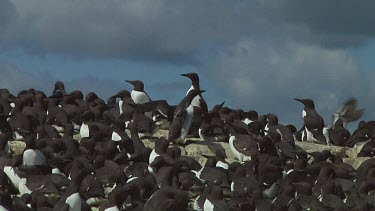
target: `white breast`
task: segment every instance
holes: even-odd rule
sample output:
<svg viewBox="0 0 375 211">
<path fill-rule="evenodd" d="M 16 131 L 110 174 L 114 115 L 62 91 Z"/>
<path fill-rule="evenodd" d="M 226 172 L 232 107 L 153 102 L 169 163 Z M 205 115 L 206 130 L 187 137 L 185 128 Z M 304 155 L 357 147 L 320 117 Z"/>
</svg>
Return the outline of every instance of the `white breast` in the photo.
<svg viewBox="0 0 375 211">
<path fill-rule="evenodd" d="M 191 86 L 187 92 L 186 93 L 186 97 L 190 91 L 194 89 L 193 85 L 191 85 Z"/>
<path fill-rule="evenodd" d="M 119 211 L 118 207 L 116 206 L 112 207 L 111 207 L 104 210 L 105 211 Z"/>
<path fill-rule="evenodd" d="M 213 211 L 214 209 L 214 204 L 212 204 L 207 198 L 204 203 L 204 207 L 203 210 L 206 211 Z"/>
<path fill-rule="evenodd" d="M 181 132 L 181 139 L 183 140 L 185 138 L 189 131 L 193 118 L 194 113 L 194 109 L 192 105 L 191 105 L 186 109 L 187 111 L 187 116 L 185 120 L 182 125 Z"/>
<path fill-rule="evenodd" d="M 26 185 L 26 178 L 22 178 L 20 181 L 18 188 L 21 195 L 26 194 L 31 194 L 32 192 Z"/>
<path fill-rule="evenodd" d="M 38 165 L 45 165 L 47 164 L 47 160 L 43 153 L 39 150 L 35 149 L 27 149 L 29 150 L 25 150 L 23 154 L 23 165 L 33 166 Z"/>
<path fill-rule="evenodd" d="M 66 199 L 65 203 L 69 205 L 69 211 L 81 211 L 81 198 L 79 194 L 80 193 L 75 193 L 71 195 Z"/>
<path fill-rule="evenodd" d="M 200 101 L 201 97 L 198 95 L 195 97 L 194 97 L 191 103 L 191 105 L 198 107 L 200 107 Z"/>
<path fill-rule="evenodd" d="M 265 127 L 265 131 L 268 131 L 269 130 L 268 123 L 267 123 Z M 267 133 L 269 132 L 264 132 L 265 135 L 269 134 Z"/>
<path fill-rule="evenodd" d="M 198 204 L 198 201 L 200 197 L 199 195 L 195 200 L 193 205 L 193 209 L 195 210 L 202 211 L 202 207 L 201 209 Z"/>
<path fill-rule="evenodd" d="M 190 170 L 192 171 L 190 172 L 193 172 L 197 178 L 203 182 L 205 181 L 200 178 L 202 172 L 204 168 L 203 166 L 199 171 Z"/>
<path fill-rule="evenodd" d="M 64 176 L 66 175 L 62 173 L 58 168 L 54 168 L 53 170 L 52 168 L 52 174 L 59 174 Z"/>
<path fill-rule="evenodd" d="M 131 177 L 133 178 L 129 178 L 126 182 L 127 183 L 129 183 L 134 180 L 138 178 L 139 177 Z"/>
<path fill-rule="evenodd" d="M 4 172 L 8 177 L 14 186 L 18 188 L 19 186 L 19 185 L 21 178 L 16 174 L 14 170 L 16 169 L 11 166 L 5 166 L 4 168 Z"/>
<path fill-rule="evenodd" d="M 154 161 L 156 157 L 160 156 L 157 152 L 156 154 L 155 148 L 151 153 L 149 157 L 149 164 L 150 164 Z"/>
<path fill-rule="evenodd" d="M 219 161 L 216 163 L 216 167 L 220 167 L 226 169 L 230 168 L 229 167 L 229 165 L 228 164 L 221 161 Z"/>
<path fill-rule="evenodd" d="M 118 102 L 120 114 L 124 113 L 123 112 L 122 107 L 123 101 L 121 100 Z"/>
<path fill-rule="evenodd" d="M 246 156 L 238 151 L 234 146 L 235 136 L 230 136 L 229 141 L 230 148 L 235 156 L 240 162 L 251 161 L 251 156 Z"/>
<path fill-rule="evenodd" d="M 14 133 L 14 139 L 17 140 L 23 140 L 23 136 L 21 135 L 16 131 Z"/>
<path fill-rule="evenodd" d="M 200 101 L 198 101 L 202 98 L 198 95 L 195 97 L 194 97 L 191 103 L 191 105 L 195 106 L 200 107 Z M 187 96 L 189 92 L 194 89 L 193 85 L 192 85 L 187 92 L 186 94 Z"/>
<path fill-rule="evenodd" d="M 1 205 L 0 206 L 0 211 L 8 211 L 6 208 Z"/>
<path fill-rule="evenodd" d="M 113 130 L 112 137 L 112 141 L 121 141 L 122 140 L 120 135 L 114 131 Z"/>
<path fill-rule="evenodd" d="M 89 128 L 87 124 L 83 123 L 82 124 L 80 130 L 80 134 L 81 138 L 89 137 Z"/>
<path fill-rule="evenodd" d="M 150 99 L 146 93 L 138 91 L 133 90 L 131 93 L 131 97 L 136 104 L 141 104 L 146 103 L 150 101 Z"/>
<path fill-rule="evenodd" d="M 253 122 L 253 121 L 247 118 L 246 118 L 243 120 L 241 121 L 248 125 L 249 124 Z"/>
</svg>

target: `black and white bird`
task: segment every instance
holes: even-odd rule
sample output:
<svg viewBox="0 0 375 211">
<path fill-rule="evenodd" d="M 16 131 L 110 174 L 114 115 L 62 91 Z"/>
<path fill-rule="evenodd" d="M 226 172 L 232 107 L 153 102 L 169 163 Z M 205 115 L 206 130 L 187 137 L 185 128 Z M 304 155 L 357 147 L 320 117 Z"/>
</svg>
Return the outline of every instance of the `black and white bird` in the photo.
<svg viewBox="0 0 375 211">
<path fill-rule="evenodd" d="M 328 143 L 326 141 L 326 139 L 324 135 L 323 136 L 324 121 L 323 119 L 315 109 L 315 105 L 313 100 L 309 99 L 293 99 L 301 103 L 305 106 L 302 112 L 303 124 L 303 128 L 302 126 L 301 131 L 303 130 L 302 136 L 302 140 L 308 142 Z"/>
<path fill-rule="evenodd" d="M 199 77 L 197 73 L 188 73 L 186 74 L 182 74 L 180 75 L 188 78 L 191 80 L 192 84 L 188 91 L 187 91 L 186 95 L 188 95 L 189 92 L 194 89 L 200 90 Z M 192 105 L 201 108 L 201 109 L 205 114 L 208 110 L 208 108 L 206 103 L 201 93 L 195 97 L 194 98 L 192 101 Z"/>
<path fill-rule="evenodd" d="M 138 80 L 127 80 L 125 81 L 133 85 L 133 89 L 131 92 L 131 97 L 133 100 L 135 104 L 143 104 L 151 101 L 151 99 L 144 89 L 144 84 L 142 81 Z M 150 112 L 145 113 L 145 114 L 147 117 L 152 118 L 152 113 Z"/>
<path fill-rule="evenodd" d="M 175 109 L 174 114 L 174 116 L 171 124 L 169 130 L 168 140 L 174 142 L 180 142 L 184 143 L 185 142 L 185 138 L 187 135 L 189 131 L 191 125 L 193 121 L 194 113 L 194 108 L 192 104 L 192 100 L 198 95 L 206 91 L 203 90 L 194 89 L 188 93 L 188 95 L 183 98 L 183 99 Z"/>
</svg>

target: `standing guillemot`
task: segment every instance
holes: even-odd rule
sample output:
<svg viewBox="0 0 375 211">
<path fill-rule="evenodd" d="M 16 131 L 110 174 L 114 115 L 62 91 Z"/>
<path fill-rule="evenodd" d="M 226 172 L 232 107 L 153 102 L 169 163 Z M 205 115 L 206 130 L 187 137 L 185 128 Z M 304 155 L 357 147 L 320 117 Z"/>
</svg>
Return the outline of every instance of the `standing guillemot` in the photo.
<svg viewBox="0 0 375 211">
<path fill-rule="evenodd" d="M 315 109 L 315 105 L 313 100 L 309 99 L 293 99 L 304 104 L 304 108 L 302 112 L 303 124 L 303 126 L 301 130 L 304 130 L 302 139 L 304 140 L 302 141 L 312 142 L 325 143 L 326 145 L 326 139 L 324 135 L 323 136 L 324 121 L 322 117 L 321 117 Z"/>
<path fill-rule="evenodd" d="M 194 115 L 194 109 L 191 103 L 194 98 L 198 95 L 205 92 L 206 91 L 202 90 L 193 89 L 193 90 L 189 92 L 187 96 L 186 95 L 175 109 L 174 113 L 174 117 L 171 124 L 169 129 L 168 140 L 171 142 L 179 143 L 183 143 L 185 142 L 185 138 L 189 131 Z"/>
<path fill-rule="evenodd" d="M 151 99 L 148 94 L 144 91 L 144 84 L 142 81 L 138 80 L 127 80 L 125 81 L 133 85 L 133 89 L 131 92 L 131 97 L 133 100 L 135 104 L 141 104 L 146 103 L 151 101 Z M 145 115 L 150 118 L 152 118 L 152 113 L 150 112 L 146 112 Z"/>
<path fill-rule="evenodd" d="M 180 75 L 188 78 L 191 80 L 192 84 L 188 91 L 187 91 L 186 95 L 188 95 L 190 91 L 195 89 L 200 90 L 199 78 L 198 74 L 194 73 L 189 73 L 185 74 L 182 74 Z M 192 105 L 195 106 L 199 107 L 202 109 L 203 113 L 206 113 L 208 111 L 208 107 L 205 101 L 200 92 L 200 94 L 195 97 L 194 98 L 192 101 Z"/>
</svg>

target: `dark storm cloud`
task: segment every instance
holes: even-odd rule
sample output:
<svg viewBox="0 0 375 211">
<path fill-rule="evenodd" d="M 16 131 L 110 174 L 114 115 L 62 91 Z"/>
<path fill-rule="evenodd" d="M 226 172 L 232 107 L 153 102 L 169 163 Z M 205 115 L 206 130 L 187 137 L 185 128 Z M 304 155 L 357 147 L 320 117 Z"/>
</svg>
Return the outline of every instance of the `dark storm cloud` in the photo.
<svg viewBox="0 0 375 211">
<path fill-rule="evenodd" d="M 0 0 L 0 37 L 1 38 L 2 33 L 4 33 L 7 29 L 12 20 L 15 16 L 15 8 L 13 4 L 8 0 Z M 0 39 L 0 43 L 1 43 L 1 39 Z"/>
<path fill-rule="evenodd" d="M 254 109 L 262 113 L 272 112 L 280 115 L 282 122 L 286 123 L 295 122 L 300 119 L 303 106 L 292 98 L 310 98 L 315 100 L 318 110 L 325 116 L 328 125 L 333 113 L 346 99 L 353 96 L 358 97 L 362 106 L 366 103 L 370 108 L 371 102 L 364 101 L 370 92 L 370 82 L 364 79 L 358 66 L 348 53 L 343 50 L 337 50 L 327 49 L 315 46 L 303 45 L 291 40 L 280 43 L 267 39 L 265 40 L 244 40 L 236 45 L 220 52 L 212 62 L 205 67 L 212 80 L 217 80 L 216 89 L 221 91 L 221 94 L 238 106 L 246 110 Z"/>
<path fill-rule="evenodd" d="M 32 88 L 43 91 L 48 97 L 52 92 L 54 87 L 54 83 L 59 80 L 47 72 L 38 72 L 32 73 L 26 72 L 13 65 L 5 64 L 0 64 L 0 80 L 1 88 L 7 88 L 11 93 L 16 95 L 20 91 L 26 89 Z M 119 81 L 102 79 L 94 76 L 89 76 L 68 80 L 64 80 L 66 91 L 70 92 L 74 90 L 81 90 L 85 95 L 89 92 L 95 92 L 99 96 L 104 99 L 106 99 L 110 96 L 116 94 L 119 90 L 123 89 L 123 82 Z"/>
<path fill-rule="evenodd" d="M 369 0 L 358 1 L 346 0 L 330 0 L 332 1 L 318 0 L 311 1 L 305 0 L 284 0 L 280 1 L 272 0 L 260 0 L 259 4 L 266 17 L 270 18 L 275 22 L 284 22 L 297 25 L 301 27 L 305 27 L 310 34 L 306 37 L 301 37 L 297 38 L 308 42 L 314 41 L 319 44 L 326 47 L 337 47 L 335 48 L 357 46 L 365 43 L 369 38 L 373 38 L 375 34 L 375 29 L 373 26 L 373 20 L 375 20 L 375 1 Z"/>
<path fill-rule="evenodd" d="M 72 0 L 59 1 L 55 0 L 36 0 L 28 1 L 12 0 L 17 12 L 17 19 L 7 31 L 7 36 L 2 36 L 8 46 L 18 46 L 30 53 L 39 54 L 55 53 L 71 56 L 115 58 L 174 63 L 196 63 L 202 60 L 203 56 L 217 50 L 232 44 L 246 37 L 256 37 L 285 35 L 301 42 L 313 43 L 328 47 L 344 47 L 362 44 L 374 35 L 375 30 L 371 23 L 374 18 L 375 2 L 369 0 L 358 2 L 348 0 L 318 1 L 278 0 L 237 0 L 229 1 L 223 0 L 209 1 L 193 0 L 189 1 L 177 0 L 145 0 L 131 1 L 107 0 L 109 1 L 91 0 L 76 1 Z M 2 0 L 6 7 L 11 7 L 8 1 Z"/>
<path fill-rule="evenodd" d="M 34 88 L 39 90 L 46 91 L 49 89 L 53 90 L 53 85 L 54 81 L 53 77 L 46 73 L 34 73 L 36 74 L 26 72 L 20 69 L 13 65 L 7 64 L 0 64 L 0 76 L 1 74 L 0 80 L 1 88 L 8 88 L 11 93 L 16 94 L 20 91 L 24 89 Z"/>
<path fill-rule="evenodd" d="M 68 0 L 64 1 L 50 0 L 19 1 L 15 0 L 14 3 L 17 9 L 18 17 L 17 22 L 9 31 L 8 37 L 10 45 L 23 47 L 30 53 L 61 53 L 67 55 L 90 57 L 111 57 L 174 62 L 172 61 L 192 62 L 200 52 L 218 46 L 227 44 L 234 41 L 243 36 L 245 32 L 255 27 L 258 17 L 250 18 L 255 15 L 247 12 L 255 5 L 251 2 L 231 1 L 197 1 L 156 0 L 122 1 L 115 0 L 103 1 L 78 1 Z M 249 24 L 248 29 L 244 30 L 244 24 Z"/>
</svg>

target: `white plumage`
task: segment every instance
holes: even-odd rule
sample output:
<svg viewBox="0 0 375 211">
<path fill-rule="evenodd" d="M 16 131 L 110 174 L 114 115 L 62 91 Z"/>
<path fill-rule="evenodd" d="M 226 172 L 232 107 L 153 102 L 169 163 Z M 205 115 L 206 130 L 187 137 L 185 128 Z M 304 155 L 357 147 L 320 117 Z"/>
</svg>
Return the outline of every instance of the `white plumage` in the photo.
<svg viewBox="0 0 375 211">
<path fill-rule="evenodd" d="M 203 210 L 206 211 L 213 211 L 214 209 L 214 205 L 215 204 L 211 203 L 207 198 L 204 203 L 204 207 Z"/>
<path fill-rule="evenodd" d="M 233 153 L 240 162 L 251 161 L 251 156 L 247 156 L 241 153 L 236 149 L 235 149 L 234 145 L 234 141 L 236 140 L 235 136 L 231 135 L 233 136 L 230 136 L 229 141 L 230 149 L 231 149 Z"/>
<path fill-rule="evenodd" d="M 120 135 L 114 131 L 113 130 L 112 137 L 112 141 L 121 141 L 122 140 Z"/>
<path fill-rule="evenodd" d="M 39 166 L 46 165 L 47 165 L 47 160 L 43 153 L 40 150 L 36 149 L 27 149 L 29 150 L 25 150 L 23 154 L 23 165 L 30 166 L 41 165 Z"/>
<path fill-rule="evenodd" d="M 134 103 L 139 104 L 147 103 L 147 102 L 151 101 L 151 100 L 148 95 L 144 92 L 132 90 L 131 95 L 132 100 L 133 98 Z"/>
<path fill-rule="evenodd" d="M 67 198 L 65 202 L 65 203 L 69 205 L 69 211 L 81 211 L 81 198 L 79 194 L 80 193 L 75 193 L 73 194 L 68 197 Z"/>
<path fill-rule="evenodd" d="M 82 124 L 80 130 L 80 134 L 81 138 L 89 137 L 89 128 L 87 124 L 83 123 Z"/>
<path fill-rule="evenodd" d="M 198 96 L 194 97 L 191 103 L 192 106 L 195 106 L 200 107 L 200 99 L 201 99 L 200 95 L 196 95 Z M 189 92 L 194 89 L 193 85 L 192 85 L 187 92 L 186 94 L 187 96 Z"/>
<path fill-rule="evenodd" d="M 193 120 L 194 110 L 193 105 L 192 107 L 192 103 L 186 110 L 187 111 L 187 115 L 185 121 L 183 123 L 181 130 L 181 139 L 184 139 L 188 133 Z"/>
</svg>

